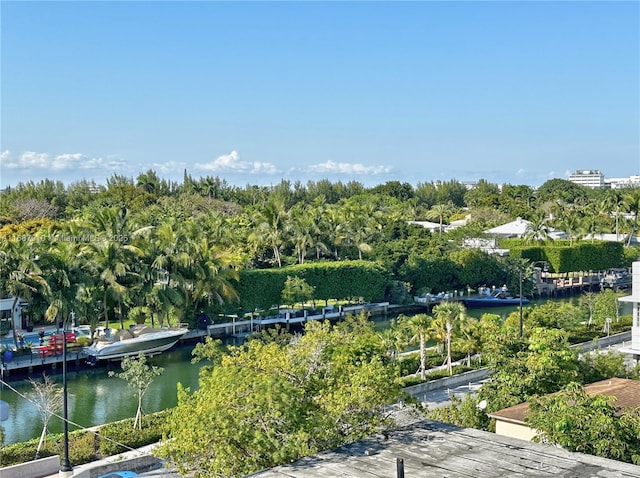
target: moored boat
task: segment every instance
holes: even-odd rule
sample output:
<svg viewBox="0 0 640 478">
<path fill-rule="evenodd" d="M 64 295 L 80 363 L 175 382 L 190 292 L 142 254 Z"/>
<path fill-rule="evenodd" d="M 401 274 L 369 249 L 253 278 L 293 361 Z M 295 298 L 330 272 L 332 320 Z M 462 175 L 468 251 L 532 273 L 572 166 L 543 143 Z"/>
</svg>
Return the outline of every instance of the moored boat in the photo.
<svg viewBox="0 0 640 478">
<path fill-rule="evenodd" d="M 627 269 L 623 268 L 615 268 L 613 269 L 609 269 L 602 278 L 600 284 L 602 288 L 623 289 L 630 288 L 632 283 L 632 275 Z"/>
<path fill-rule="evenodd" d="M 122 330 L 114 334 L 106 334 L 98 337 L 91 346 L 85 347 L 83 350 L 87 357 L 87 362 L 94 363 L 100 360 L 106 360 L 117 359 L 137 355 L 142 352 L 146 355 L 157 354 L 169 349 L 174 345 L 188 332 L 188 328 L 154 328 L 143 325 L 135 325 L 126 330 Z"/>
<path fill-rule="evenodd" d="M 471 308 L 494 307 L 511 306 L 523 304 L 528 304 L 529 300 L 525 298 L 515 297 L 510 296 L 505 291 L 499 290 L 490 295 L 483 295 L 475 297 L 468 297 L 463 300 L 466 307 Z"/>
</svg>

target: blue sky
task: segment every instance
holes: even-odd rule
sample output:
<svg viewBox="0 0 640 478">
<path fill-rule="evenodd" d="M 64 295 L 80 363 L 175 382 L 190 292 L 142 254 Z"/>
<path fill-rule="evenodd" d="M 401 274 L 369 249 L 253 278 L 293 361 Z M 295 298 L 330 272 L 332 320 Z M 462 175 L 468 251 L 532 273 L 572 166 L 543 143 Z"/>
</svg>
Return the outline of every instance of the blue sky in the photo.
<svg viewBox="0 0 640 478">
<path fill-rule="evenodd" d="M 83 178 L 102 183 L 114 173 L 133 177 L 150 168 L 164 178 L 181 181 L 185 169 L 193 176 L 218 176 L 233 184 L 275 184 L 282 180 L 356 180 L 369 186 L 395 180 L 412 183 L 451 179 L 537 185 L 577 169 L 601 169 L 607 178 L 640 174 L 640 2 L 633 2 L 174 2 L 57 2 L 1 2 L 1 104 L 0 187 L 27 180 L 60 179 L 67 183 Z"/>
</svg>

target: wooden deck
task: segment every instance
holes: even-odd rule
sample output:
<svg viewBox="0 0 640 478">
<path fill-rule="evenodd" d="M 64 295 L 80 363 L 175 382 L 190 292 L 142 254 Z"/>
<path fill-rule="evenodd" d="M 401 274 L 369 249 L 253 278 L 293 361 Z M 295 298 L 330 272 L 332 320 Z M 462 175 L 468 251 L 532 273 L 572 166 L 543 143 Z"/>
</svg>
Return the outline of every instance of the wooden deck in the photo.
<svg viewBox="0 0 640 478">
<path fill-rule="evenodd" d="M 41 353 L 38 347 L 34 347 L 33 352 L 29 355 L 14 355 L 11 360 L 7 362 L 3 361 L 0 365 L 0 372 L 3 378 L 17 372 L 27 372 L 30 374 L 37 370 L 51 370 L 56 371 L 59 366 L 61 371 L 63 362 L 61 353 Z M 67 366 L 76 368 L 85 362 L 86 355 L 80 350 L 67 352 Z"/>
</svg>

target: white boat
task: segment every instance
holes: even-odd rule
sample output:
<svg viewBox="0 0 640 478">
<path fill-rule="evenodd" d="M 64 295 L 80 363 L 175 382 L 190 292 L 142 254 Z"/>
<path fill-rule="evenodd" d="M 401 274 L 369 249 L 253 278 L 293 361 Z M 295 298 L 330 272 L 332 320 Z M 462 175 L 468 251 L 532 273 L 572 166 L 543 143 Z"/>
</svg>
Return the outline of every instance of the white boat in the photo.
<svg viewBox="0 0 640 478">
<path fill-rule="evenodd" d="M 603 288 L 619 289 L 623 289 L 630 288 L 632 283 L 632 275 L 627 269 L 623 268 L 616 268 L 612 269 L 609 269 L 602 278 L 600 285 Z"/>
<path fill-rule="evenodd" d="M 134 356 L 142 352 L 146 355 L 158 354 L 170 348 L 177 343 L 180 338 L 188 332 L 188 328 L 154 328 L 143 325 L 135 325 L 126 330 L 122 330 L 114 334 L 107 333 L 98 337 L 91 346 L 82 349 L 87 356 L 87 362 L 94 363 L 100 360 L 118 359 L 129 356 Z"/>
</svg>

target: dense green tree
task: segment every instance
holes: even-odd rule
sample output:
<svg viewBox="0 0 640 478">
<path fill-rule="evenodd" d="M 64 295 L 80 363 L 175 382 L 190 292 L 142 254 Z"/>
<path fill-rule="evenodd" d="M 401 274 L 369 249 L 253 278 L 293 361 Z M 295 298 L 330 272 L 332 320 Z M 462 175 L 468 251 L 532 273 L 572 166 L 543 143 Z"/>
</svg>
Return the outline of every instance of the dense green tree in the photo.
<svg viewBox="0 0 640 478">
<path fill-rule="evenodd" d="M 376 186 L 370 189 L 369 192 L 375 194 L 383 194 L 397 199 L 403 201 L 408 201 L 414 197 L 414 190 L 411 184 L 407 183 L 402 183 L 398 181 L 389 181 L 384 184 Z"/>
<path fill-rule="evenodd" d="M 526 420 L 528 425 L 537 431 L 536 441 L 559 445 L 571 451 L 585 453 L 617 460 L 640 463 L 640 430 L 639 409 L 631 409 L 620 415 L 615 403 L 615 397 L 588 394 L 580 384 L 574 382 L 566 385 L 561 392 L 532 399 L 530 403 L 530 413 Z"/>
<path fill-rule="evenodd" d="M 481 401 L 478 397 L 468 393 L 463 399 L 459 398 L 455 395 L 451 395 L 450 400 L 450 404 L 429 411 L 427 416 L 431 419 L 448 423 L 461 427 L 487 430 L 489 425 L 489 418 L 480 403 Z"/>
<path fill-rule="evenodd" d="M 541 395 L 555 392 L 579 377 L 579 365 L 576 351 L 570 348 L 566 332 L 556 329 L 534 328 L 528 337 L 520 338 L 516 330 L 500 332 L 490 340 L 486 341 L 483 348 L 483 358 L 492 372 L 492 381 L 482 385 L 478 396 L 488 402 L 487 411 L 496 411 L 528 400 L 535 395 Z"/>
<path fill-rule="evenodd" d="M 484 179 L 480 179 L 475 186 L 475 187 L 469 190 L 465 194 L 465 202 L 467 206 L 471 208 L 486 207 L 496 208 L 499 204 L 500 200 L 500 190 L 497 184 L 491 183 Z"/>
<path fill-rule="evenodd" d="M 10 311 L 15 311 L 19 300 L 29 300 L 38 293 L 46 297 L 50 293 L 49 285 L 43 276 L 43 272 L 40 265 L 41 259 L 38 248 L 34 247 L 31 241 L 10 239 L 0 237 L 0 290 L 13 297 Z M 11 328 L 13 332 L 14 348 L 18 348 L 16 331 L 14 321 L 11 319 Z"/>
<path fill-rule="evenodd" d="M 627 238 L 627 245 L 630 245 L 633 237 L 636 234 L 638 222 L 638 217 L 640 214 L 640 188 L 636 188 L 630 190 L 625 193 L 622 199 L 624 207 L 625 207 L 627 212 L 631 213 L 633 217 L 631 228 L 629 234 Z"/>
<path fill-rule="evenodd" d="M 287 276 L 282 293 L 282 303 L 285 304 L 294 305 L 299 302 L 304 309 L 304 303 L 313 299 L 313 295 L 315 288 L 307 283 L 305 279 L 299 277 Z"/>
<path fill-rule="evenodd" d="M 489 254 L 479 249 L 461 249 L 450 252 L 450 259 L 460 266 L 459 271 L 459 282 L 467 287 L 476 288 L 490 284 L 500 284 L 505 282 L 507 274 L 505 273 L 504 266 L 497 257 Z"/>
<path fill-rule="evenodd" d="M 212 341 L 202 345 L 199 353 L 214 360 L 213 366 L 202 368 L 199 390 L 179 389 L 178 405 L 172 414 L 170 438 L 157 449 L 158 454 L 176 465 L 182 473 L 194 473 L 200 476 L 240 476 L 360 439 L 390 424 L 385 412 L 386 405 L 400 397 L 400 385 L 393 372 L 383 361 L 384 347 L 371 325 L 364 321 L 355 319 L 332 329 L 328 323 L 308 322 L 305 335 L 293 337 L 286 345 L 278 341 L 252 340 L 240 347 L 231 348 L 229 354 L 220 354 Z"/>
</svg>

